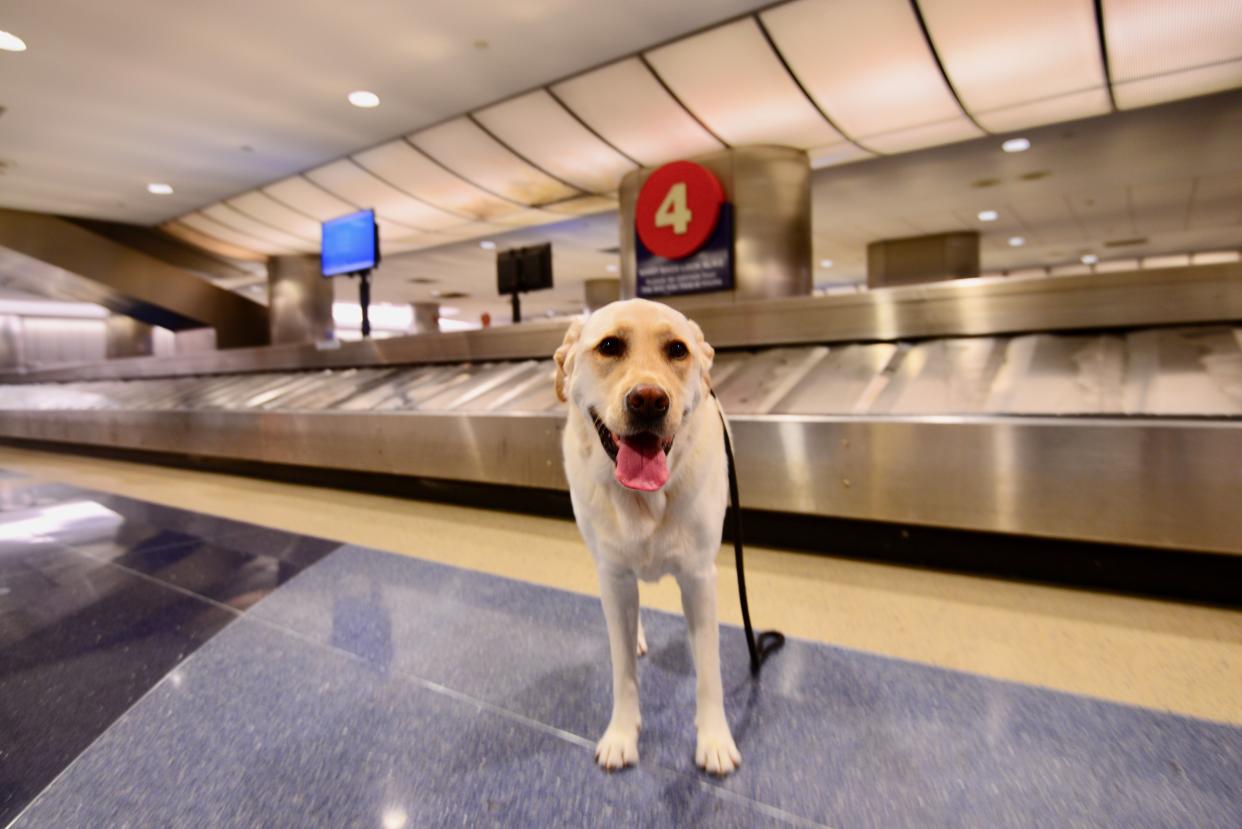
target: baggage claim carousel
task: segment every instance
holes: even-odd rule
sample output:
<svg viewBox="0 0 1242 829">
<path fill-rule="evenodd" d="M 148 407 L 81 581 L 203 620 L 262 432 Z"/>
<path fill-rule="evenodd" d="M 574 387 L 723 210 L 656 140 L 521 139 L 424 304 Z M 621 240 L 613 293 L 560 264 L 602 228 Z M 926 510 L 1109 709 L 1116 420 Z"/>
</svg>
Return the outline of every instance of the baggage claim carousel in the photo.
<svg viewBox="0 0 1242 829">
<path fill-rule="evenodd" d="M 750 511 L 806 528 L 805 518 L 888 527 L 905 539 L 918 528 L 940 528 L 1143 548 L 1219 554 L 1242 554 L 1242 316 L 1242 265 L 1225 265 L 1056 278 L 967 280 L 840 295 L 686 308 L 718 350 L 712 379 L 735 431 L 742 504 Z M 565 491 L 558 438 L 565 412 L 553 394 L 551 355 L 565 330 L 563 319 L 478 331 L 345 343 L 336 348 L 282 346 L 124 360 L 0 377 L 0 438 L 127 450 L 290 469 L 347 471 L 430 481 Z"/>
</svg>

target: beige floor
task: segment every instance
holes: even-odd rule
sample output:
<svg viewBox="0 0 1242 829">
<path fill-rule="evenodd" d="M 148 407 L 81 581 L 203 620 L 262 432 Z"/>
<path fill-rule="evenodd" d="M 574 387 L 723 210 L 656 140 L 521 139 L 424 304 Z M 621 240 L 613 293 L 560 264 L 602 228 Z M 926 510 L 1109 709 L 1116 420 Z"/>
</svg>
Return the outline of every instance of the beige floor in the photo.
<svg viewBox="0 0 1242 829">
<path fill-rule="evenodd" d="M 940 573 L 759 548 L 747 548 L 747 574 L 753 618 L 759 626 L 779 628 L 789 635 L 920 662 L 1242 725 L 1242 613 L 1209 608 Z M 592 564 L 571 522 L 183 470 L 0 447 L 0 466 L 44 479 L 71 483 L 165 504 L 392 551 L 587 594 L 597 594 Z M 723 550 L 720 559 L 721 616 L 725 621 L 740 623 L 731 550 Z M 674 584 L 643 585 L 643 605 L 671 611 L 680 610 Z"/>
</svg>

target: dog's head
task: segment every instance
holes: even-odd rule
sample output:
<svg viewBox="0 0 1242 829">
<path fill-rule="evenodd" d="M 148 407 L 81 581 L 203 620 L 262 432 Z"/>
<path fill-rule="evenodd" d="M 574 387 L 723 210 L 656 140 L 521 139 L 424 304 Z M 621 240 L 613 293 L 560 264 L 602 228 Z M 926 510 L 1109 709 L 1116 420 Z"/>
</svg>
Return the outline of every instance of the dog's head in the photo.
<svg viewBox="0 0 1242 829">
<path fill-rule="evenodd" d="M 569 401 L 590 419 L 599 435 L 601 448 L 614 462 L 616 480 L 628 488 L 655 492 L 669 480 L 669 453 L 680 428 L 710 390 L 709 371 L 715 354 L 698 325 L 668 306 L 646 300 L 634 299 L 607 305 L 591 314 L 586 320 L 573 322 L 556 354 L 556 388 L 559 399 Z"/>
</svg>

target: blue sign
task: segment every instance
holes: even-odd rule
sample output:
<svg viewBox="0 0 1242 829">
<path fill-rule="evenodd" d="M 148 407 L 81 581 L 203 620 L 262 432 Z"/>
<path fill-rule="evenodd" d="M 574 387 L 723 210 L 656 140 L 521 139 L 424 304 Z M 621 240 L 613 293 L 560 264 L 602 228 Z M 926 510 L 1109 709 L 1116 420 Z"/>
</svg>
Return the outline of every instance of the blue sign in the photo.
<svg viewBox="0 0 1242 829">
<path fill-rule="evenodd" d="M 356 273 L 374 268 L 379 262 L 378 236 L 374 211 L 369 209 L 327 221 L 322 224 L 321 251 L 322 275 L 329 276 Z"/>
<path fill-rule="evenodd" d="M 636 255 L 636 296 L 646 298 L 730 290 L 734 288 L 732 204 L 722 203 L 715 227 L 704 244 L 694 253 L 681 259 L 671 260 L 653 254 L 644 244 L 640 236 L 635 233 Z"/>
</svg>

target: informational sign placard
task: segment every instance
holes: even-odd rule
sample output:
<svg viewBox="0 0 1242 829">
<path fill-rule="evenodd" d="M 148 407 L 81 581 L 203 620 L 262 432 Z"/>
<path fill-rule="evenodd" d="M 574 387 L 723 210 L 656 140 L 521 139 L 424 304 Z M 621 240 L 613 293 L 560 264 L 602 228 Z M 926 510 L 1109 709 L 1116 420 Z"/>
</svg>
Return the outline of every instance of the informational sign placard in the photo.
<svg viewBox="0 0 1242 829">
<path fill-rule="evenodd" d="M 725 202 L 723 189 L 718 179 L 703 166 L 687 161 L 677 161 L 660 167 L 649 176 L 639 193 L 635 207 L 636 255 L 636 296 L 657 297 L 733 289 L 733 228 L 732 205 Z"/>
</svg>

